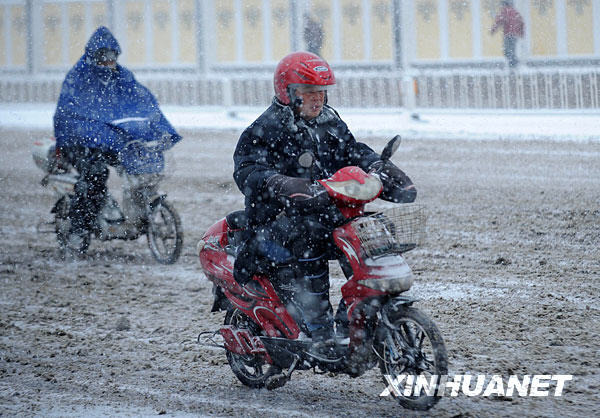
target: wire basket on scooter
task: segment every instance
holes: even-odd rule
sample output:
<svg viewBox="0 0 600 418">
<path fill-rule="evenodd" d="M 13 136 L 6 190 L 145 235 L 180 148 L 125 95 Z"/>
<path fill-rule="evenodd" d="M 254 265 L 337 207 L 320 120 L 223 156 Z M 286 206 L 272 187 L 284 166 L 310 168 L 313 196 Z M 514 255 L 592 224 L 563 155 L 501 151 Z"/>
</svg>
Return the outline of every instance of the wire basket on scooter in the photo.
<svg viewBox="0 0 600 418">
<path fill-rule="evenodd" d="M 375 258 L 390 254 L 407 252 L 422 244 L 425 236 L 426 215 L 424 205 L 414 204 L 403 204 L 393 208 L 358 219 L 352 222 L 353 227 L 367 256 L 371 258 Z"/>
</svg>

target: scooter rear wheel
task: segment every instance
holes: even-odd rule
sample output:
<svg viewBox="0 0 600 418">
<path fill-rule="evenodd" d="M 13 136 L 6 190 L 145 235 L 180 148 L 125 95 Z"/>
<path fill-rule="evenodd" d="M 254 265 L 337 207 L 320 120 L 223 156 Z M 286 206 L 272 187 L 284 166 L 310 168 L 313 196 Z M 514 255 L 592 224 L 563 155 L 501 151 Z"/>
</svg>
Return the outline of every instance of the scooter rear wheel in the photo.
<svg viewBox="0 0 600 418">
<path fill-rule="evenodd" d="M 400 306 L 388 314 L 389 324 L 380 323 L 378 331 L 378 349 L 380 368 L 384 381 L 391 393 L 404 408 L 415 410 L 428 410 L 436 404 L 440 398 L 437 394 L 437 387 L 428 394 L 423 388 L 415 395 L 414 386 L 418 378 L 425 378 L 427 383 L 431 383 L 433 375 L 439 379 L 448 373 L 448 361 L 445 346 L 440 332 L 434 322 L 419 310 L 406 306 Z M 412 384 L 406 382 L 409 375 L 414 379 Z M 393 387 L 389 379 L 396 383 Z"/>
<path fill-rule="evenodd" d="M 245 385 L 252 388 L 261 388 L 265 387 L 267 379 L 274 374 L 280 372 L 280 369 L 267 363 L 259 355 L 242 355 L 226 351 L 227 360 L 235 376 Z M 232 325 L 238 328 L 249 329 L 253 335 L 259 335 L 259 327 L 242 312 L 236 308 L 227 311 L 224 323 L 226 325 Z"/>
<path fill-rule="evenodd" d="M 161 200 L 153 206 L 148 217 L 148 226 L 147 235 L 148 245 L 154 258 L 161 264 L 172 264 L 177 261 L 181 253 L 183 241 L 183 234 L 180 217 L 172 205 L 165 200 Z"/>
</svg>

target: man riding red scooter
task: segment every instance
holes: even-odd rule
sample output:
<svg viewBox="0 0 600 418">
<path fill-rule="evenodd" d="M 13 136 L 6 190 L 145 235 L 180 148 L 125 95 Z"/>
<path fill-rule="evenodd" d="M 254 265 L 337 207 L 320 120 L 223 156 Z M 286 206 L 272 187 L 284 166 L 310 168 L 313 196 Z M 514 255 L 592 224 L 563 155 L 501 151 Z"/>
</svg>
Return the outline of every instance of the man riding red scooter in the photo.
<svg viewBox="0 0 600 418">
<path fill-rule="evenodd" d="M 206 278 L 213 283 L 215 299 L 212 311 L 226 310 L 224 325 L 217 330 L 201 332 L 197 340 L 207 345 L 224 349 L 233 374 L 245 385 L 254 388 L 276 389 L 289 381 L 294 370 L 313 369 L 317 372 L 343 373 L 357 378 L 378 364 L 385 383 L 403 407 L 424 411 L 434 406 L 441 397 L 432 379 L 447 375 L 447 356 L 443 339 L 435 323 L 413 306 L 415 299 L 403 294 L 412 287 L 414 276 L 402 254 L 423 243 L 426 217 L 423 206 L 418 204 L 395 205 L 381 212 L 365 212 L 365 205 L 381 195 L 383 187 L 379 170 L 368 173 L 356 166 L 345 166 L 328 178 L 318 180 L 306 193 L 284 198 L 285 214 L 279 215 L 276 221 L 287 222 L 289 238 L 280 242 L 291 243 L 291 251 L 278 242 L 265 240 L 270 232 L 275 238 L 286 237 L 281 230 L 258 229 L 260 239 L 250 243 L 258 253 L 255 259 L 263 264 L 250 266 L 258 272 L 242 285 L 234 278 L 234 266 L 244 244 L 243 234 L 252 234 L 245 211 L 233 211 L 210 226 L 198 244 L 199 260 Z M 321 329 L 306 321 L 329 308 L 329 301 L 324 301 L 322 306 L 310 305 L 313 297 L 302 293 L 311 282 L 309 278 L 300 276 L 293 257 L 302 251 L 292 245 L 299 241 L 305 243 L 313 237 L 311 228 L 328 235 L 321 239 L 322 260 L 336 259 L 348 281 L 341 287 L 342 299 L 336 318 L 336 338 L 345 327 L 349 338 L 318 340 Z M 335 215 L 341 224 L 330 232 L 326 227 L 327 218 L 322 220 L 304 204 L 313 199 L 322 199 L 322 206 L 312 205 Z M 399 137 L 394 137 L 382 151 L 378 165 L 385 167 L 399 144 Z M 423 378 L 432 383 L 426 391 L 423 386 L 413 391 L 411 382 Z M 328 207 L 322 189 L 336 208 Z M 289 261 L 287 265 L 277 264 L 277 256 Z"/>
<path fill-rule="evenodd" d="M 402 203 L 413 202 L 416 197 L 416 189 L 407 175 L 389 161 L 384 161 L 367 145 L 357 142 L 337 112 L 327 104 L 327 90 L 335 84 L 335 77 L 328 63 L 317 55 L 306 52 L 295 52 L 283 58 L 276 67 L 274 78 L 275 97 L 270 107 L 242 133 L 234 154 L 234 180 L 245 197 L 245 212 L 248 223 L 244 233 L 244 243 L 237 255 L 234 267 L 234 277 L 241 285 L 252 285 L 251 277 L 259 273 L 266 273 L 283 302 L 294 301 L 295 312 L 290 312 L 305 324 L 312 338 L 314 354 L 327 357 L 332 340 L 336 337 L 332 308 L 329 299 L 329 280 L 328 257 L 332 244 L 332 231 L 346 220 L 329 196 L 324 186 L 315 180 L 328 178 L 341 168 L 348 166 L 358 166 L 366 172 L 377 170 L 385 188 L 380 197 L 386 200 Z M 346 307 L 342 302 L 336 316 L 337 337 L 345 337 L 347 333 Z"/>
</svg>

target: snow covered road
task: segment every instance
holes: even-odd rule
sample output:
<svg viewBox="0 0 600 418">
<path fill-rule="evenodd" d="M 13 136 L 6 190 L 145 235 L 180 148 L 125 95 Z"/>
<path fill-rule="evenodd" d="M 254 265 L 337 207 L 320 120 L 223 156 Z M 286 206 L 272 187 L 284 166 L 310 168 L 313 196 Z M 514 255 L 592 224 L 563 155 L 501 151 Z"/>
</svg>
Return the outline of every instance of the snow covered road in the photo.
<svg viewBox="0 0 600 418">
<path fill-rule="evenodd" d="M 247 389 L 232 375 L 223 353 L 196 345 L 197 333 L 219 327 L 224 315 L 210 313 L 211 287 L 199 270 L 194 245 L 209 225 L 229 211 L 242 207 L 243 201 L 232 180 L 232 154 L 239 130 L 183 128 L 184 140 L 174 148 L 175 172 L 162 186 L 181 215 L 185 236 L 182 258 L 173 267 L 155 264 L 143 239 L 132 242 L 93 242 L 85 260 L 65 264 L 60 259 L 54 235 L 37 233 L 36 224 L 49 219 L 53 196 L 39 185 L 42 174 L 31 160 L 30 145 L 34 137 L 50 134 L 49 126 L 9 129 L 3 120 L 0 130 L 0 190 L 3 196 L 0 214 L 0 284 L 0 415 L 129 416 L 164 414 L 171 416 L 412 416 L 390 399 L 378 397 L 384 386 L 377 369 L 357 379 L 297 372 L 286 386 L 273 392 Z M 417 276 L 411 294 L 421 299 L 417 306 L 436 321 L 447 344 L 451 374 L 574 374 L 561 397 L 446 397 L 429 413 L 434 416 L 588 416 L 600 403 L 600 363 L 598 326 L 600 307 L 600 142 L 592 140 L 551 141 L 492 137 L 474 141 L 472 137 L 427 138 L 407 137 L 394 159 L 413 178 L 430 215 L 427 244 L 406 255 Z M 389 136 L 361 131 L 360 138 L 379 151 Z M 342 277 L 337 265 L 333 264 L 333 301 L 338 301 Z M 111 174 L 111 186 L 118 190 L 119 181 Z"/>
</svg>

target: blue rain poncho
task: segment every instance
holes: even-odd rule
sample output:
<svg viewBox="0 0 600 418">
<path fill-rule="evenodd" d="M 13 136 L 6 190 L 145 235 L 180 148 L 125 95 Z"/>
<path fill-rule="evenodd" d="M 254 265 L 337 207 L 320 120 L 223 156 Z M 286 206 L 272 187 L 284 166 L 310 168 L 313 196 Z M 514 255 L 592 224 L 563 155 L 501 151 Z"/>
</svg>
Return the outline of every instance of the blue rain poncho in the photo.
<svg viewBox="0 0 600 418">
<path fill-rule="evenodd" d="M 162 141 L 165 149 L 182 139 L 162 113 L 155 98 L 148 89 L 136 81 L 132 73 L 118 63 L 114 69 L 96 65 L 94 57 L 98 50 L 104 48 L 111 49 L 120 54 L 121 50 L 116 39 L 106 27 L 99 27 L 91 36 L 85 48 L 85 53 L 68 73 L 63 83 L 54 118 L 54 133 L 59 147 L 82 146 L 120 153 L 130 140 L 149 141 Z"/>
</svg>

